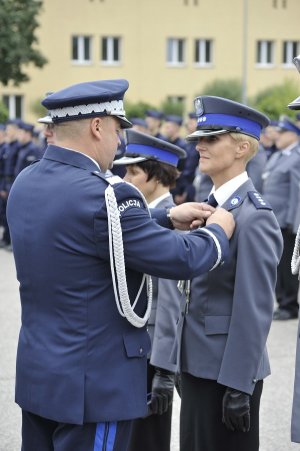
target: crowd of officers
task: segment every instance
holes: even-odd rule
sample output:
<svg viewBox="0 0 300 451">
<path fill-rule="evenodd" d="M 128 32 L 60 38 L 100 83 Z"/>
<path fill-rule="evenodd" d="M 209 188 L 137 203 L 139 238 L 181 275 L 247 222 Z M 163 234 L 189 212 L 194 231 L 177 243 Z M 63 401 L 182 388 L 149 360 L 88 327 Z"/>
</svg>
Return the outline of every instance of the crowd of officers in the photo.
<svg viewBox="0 0 300 451">
<path fill-rule="evenodd" d="M 8 196 L 12 185 L 15 179 L 20 172 L 34 161 L 42 157 L 46 144 L 42 130 L 37 128 L 33 125 L 25 122 L 20 119 L 11 119 L 4 124 L 0 124 L 0 225 L 3 229 L 3 235 L 0 241 L 0 247 L 11 251 L 11 243 L 9 231 L 6 219 L 6 205 Z"/>
<path fill-rule="evenodd" d="M 298 317 L 298 279 L 290 273 L 290 263 L 295 237 L 300 220 L 300 113 L 292 120 L 286 117 L 280 117 L 278 121 L 273 121 L 262 131 L 259 149 L 255 157 L 250 160 L 247 166 L 247 172 L 255 187 L 271 205 L 281 228 L 284 239 L 285 249 L 279 269 L 276 293 L 278 308 L 274 314 L 274 319 L 284 320 Z M 201 202 L 207 199 L 212 187 L 212 181 L 208 175 L 199 173 L 199 154 L 195 149 L 195 143 L 186 141 L 183 137 L 194 132 L 197 126 L 197 118 L 194 112 L 188 114 L 185 121 L 183 117 L 176 115 L 165 115 L 157 110 L 146 110 L 144 118 L 130 118 L 134 129 L 167 141 L 181 148 L 186 152 L 186 156 L 178 166 L 179 174 L 176 184 L 171 191 L 175 203 L 179 204 L 191 201 L 197 201 Z M 51 124 L 44 123 L 44 130 L 19 119 L 11 119 L 4 124 L 0 124 L 0 226 L 3 231 L 0 241 L 0 247 L 11 251 L 11 241 L 5 213 L 6 209 L 6 202 L 12 185 L 18 174 L 35 160 L 42 157 L 47 144 L 51 143 Z M 124 177 L 125 169 L 121 166 L 115 166 L 113 172 Z M 117 152 L 116 159 L 121 157 L 125 149 L 124 141 Z"/>
</svg>

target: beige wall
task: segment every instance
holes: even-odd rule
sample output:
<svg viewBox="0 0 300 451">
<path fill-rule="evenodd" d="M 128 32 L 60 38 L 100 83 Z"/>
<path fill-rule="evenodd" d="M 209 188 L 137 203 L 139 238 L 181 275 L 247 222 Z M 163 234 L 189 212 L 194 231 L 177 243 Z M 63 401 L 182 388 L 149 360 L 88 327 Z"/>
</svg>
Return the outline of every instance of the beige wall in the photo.
<svg viewBox="0 0 300 451">
<path fill-rule="evenodd" d="M 168 96 L 185 96 L 187 112 L 193 108 L 192 101 L 195 95 L 203 93 L 201 90 L 206 83 L 215 79 L 237 78 L 242 79 L 244 46 L 243 7 L 248 2 L 247 71 L 247 91 L 250 96 L 265 87 L 280 83 L 287 79 L 299 81 L 299 76 L 294 67 L 284 69 L 281 64 L 282 44 L 283 40 L 300 40 L 299 20 L 300 14 L 300 0 L 286 0 L 287 8 L 282 7 L 284 0 L 277 0 L 277 8 L 274 8 L 274 0 L 174 0 L 44 0 L 44 8 L 39 18 L 40 26 L 38 30 L 39 47 L 49 62 L 42 70 L 30 67 L 28 71 L 31 81 L 16 88 L 12 86 L 4 88 L 0 86 L 0 94 L 24 94 L 24 119 L 33 122 L 36 118 L 31 111 L 31 104 L 47 92 L 57 90 L 71 84 L 90 80 L 116 78 L 126 78 L 131 82 L 126 98 L 133 102 L 142 100 L 157 106 Z M 100 63 L 100 36 L 122 36 L 122 62 L 116 66 L 106 66 Z M 71 62 L 71 37 L 75 33 L 93 36 L 92 53 L 92 62 L 88 65 L 76 65 Z M 168 67 L 166 63 L 166 41 L 168 37 L 186 38 L 186 64 L 182 67 Z M 196 38 L 214 39 L 213 65 L 208 68 L 195 67 L 193 60 L 193 43 Z M 257 68 L 255 62 L 256 40 L 275 40 L 275 61 L 273 68 Z"/>
</svg>

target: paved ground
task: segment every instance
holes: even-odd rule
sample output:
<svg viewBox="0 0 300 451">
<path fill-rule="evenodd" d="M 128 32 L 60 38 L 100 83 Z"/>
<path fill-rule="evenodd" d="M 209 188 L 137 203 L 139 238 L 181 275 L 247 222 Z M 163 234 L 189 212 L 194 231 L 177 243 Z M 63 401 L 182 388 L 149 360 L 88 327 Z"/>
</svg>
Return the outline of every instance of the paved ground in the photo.
<svg viewBox="0 0 300 451">
<path fill-rule="evenodd" d="M 261 451 L 287 451 L 300 450 L 300 445 L 290 444 L 290 422 L 293 385 L 295 347 L 297 331 L 297 321 L 293 321 L 273 323 L 268 344 L 272 368 L 272 375 L 266 379 L 262 398 L 261 417 Z M 18 291 L 12 254 L 4 250 L 0 250 L 0 329 L 1 333 L 0 348 L 0 451 L 20 451 L 20 410 L 14 403 L 14 393 L 15 358 L 20 316 Z M 178 451 L 178 423 L 180 402 L 177 396 L 175 400 L 173 420 L 172 451 Z"/>
</svg>

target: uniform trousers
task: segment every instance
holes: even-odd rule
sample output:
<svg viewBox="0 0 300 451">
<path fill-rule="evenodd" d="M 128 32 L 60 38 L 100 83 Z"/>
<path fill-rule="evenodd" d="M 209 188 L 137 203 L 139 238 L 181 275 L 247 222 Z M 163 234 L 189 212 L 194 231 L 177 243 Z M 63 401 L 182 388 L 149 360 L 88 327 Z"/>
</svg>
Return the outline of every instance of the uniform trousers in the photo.
<svg viewBox="0 0 300 451">
<path fill-rule="evenodd" d="M 22 410 L 22 446 L 21 451 L 127 451 L 132 421 L 107 422 L 97 423 L 85 423 L 81 425 L 61 423 L 44 418 L 26 411 Z"/>
<path fill-rule="evenodd" d="M 280 309 L 288 310 L 290 312 L 297 315 L 299 307 L 298 302 L 298 292 L 299 284 L 297 276 L 291 273 L 291 262 L 294 246 L 296 236 L 293 232 L 288 229 L 281 229 L 284 245 L 282 257 L 278 266 L 277 275 L 276 294 L 276 298 Z"/>
<path fill-rule="evenodd" d="M 261 393 L 262 393 L 263 381 L 257 381 L 253 394 L 250 399 L 250 432 L 229 431 L 222 422 L 222 402 L 226 387 L 212 380 L 197 378 L 187 373 L 182 373 L 181 386 L 182 393 L 180 419 L 180 451 L 259 451 L 259 409 Z"/>
<path fill-rule="evenodd" d="M 166 412 L 161 415 L 156 415 L 152 414 L 145 418 L 133 420 L 131 437 L 128 451 L 170 451 L 171 430 L 172 408 L 172 403 Z M 154 367 L 148 363 L 147 370 L 147 383 L 149 396 L 151 391 L 152 380 L 154 375 Z"/>
</svg>

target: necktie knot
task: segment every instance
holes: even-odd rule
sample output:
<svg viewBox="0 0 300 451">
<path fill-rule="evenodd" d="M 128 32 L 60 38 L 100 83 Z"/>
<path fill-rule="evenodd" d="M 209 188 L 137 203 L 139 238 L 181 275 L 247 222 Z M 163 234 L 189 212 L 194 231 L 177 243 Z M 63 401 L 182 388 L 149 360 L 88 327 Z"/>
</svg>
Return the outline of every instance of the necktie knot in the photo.
<svg viewBox="0 0 300 451">
<path fill-rule="evenodd" d="M 213 193 L 209 195 L 207 202 L 208 205 L 212 205 L 211 206 L 216 208 L 218 206 L 218 202 L 217 202 Z"/>
</svg>

